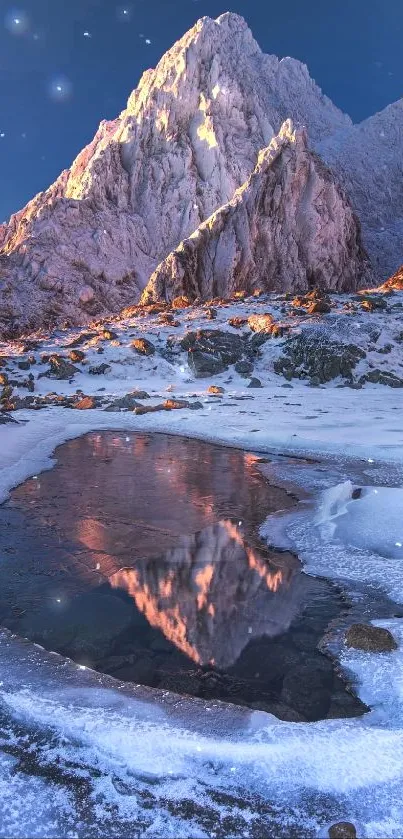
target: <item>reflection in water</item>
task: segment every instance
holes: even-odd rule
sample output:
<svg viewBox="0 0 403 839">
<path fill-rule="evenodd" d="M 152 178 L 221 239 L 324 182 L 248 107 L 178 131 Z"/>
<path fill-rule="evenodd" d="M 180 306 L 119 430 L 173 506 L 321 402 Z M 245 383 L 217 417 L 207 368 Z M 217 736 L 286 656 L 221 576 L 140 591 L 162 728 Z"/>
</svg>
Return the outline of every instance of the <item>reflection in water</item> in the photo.
<svg viewBox="0 0 403 839">
<path fill-rule="evenodd" d="M 199 665 L 213 664 L 223 670 L 235 663 L 244 648 L 253 638 L 265 635 L 272 637 L 286 631 L 298 611 L 307 588 L 307 579 L 301 575 L 298 562 L 288 554 L 281 567 L 275 565 L 245 542 L 241 529 L 229 520 L 223 520 L 193 535 L 181 537 L 173 548 L 157 559 L 137 560 L 135 568 L 125 568 L 112 575 L 109 581 L 112 586 L 128 593 L 153 627 L 160 629 L 166 638 Z"/>
<path fill-rule="evenodd" d="M 92 433 L 58 448 L 56 467 L 14 489 L 8 502 L 0 506 L 0 620 L 9 628 L 53 650 L 125 680 L 201 697 L 218 698 L 267 710 L 283 719 L 310 719 L 362 713 L 362 706 L 350 694 L 317 647 L 329 622 L 341 614 L 341 597 L 328 583 L 305 576 L 295 556 L 266 549 L 257 538 L 258 527 L 270 512 L 291 508 L 293 501 L 284 490 L 269 485 L 259 470 L 256 456 L 198 441 L 160 434 Z"/>
</svg>

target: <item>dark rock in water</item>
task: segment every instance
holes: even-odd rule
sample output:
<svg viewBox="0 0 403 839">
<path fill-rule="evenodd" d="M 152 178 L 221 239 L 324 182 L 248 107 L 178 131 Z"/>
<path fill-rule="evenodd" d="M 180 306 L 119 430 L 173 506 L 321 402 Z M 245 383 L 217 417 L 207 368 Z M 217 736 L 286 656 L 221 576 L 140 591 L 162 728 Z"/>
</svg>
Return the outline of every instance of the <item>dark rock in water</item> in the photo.
<svg viewBox="0 0 403 839">
<path fill-rule="evenodd" d="M 360 624 L 355 624 L 350 627 L 346 633 L 345 638 L 346 645 L 353 648 L 365 651 L 380 652 L 389 652 L 397 649 L 398 646 L 392 634 L 386 629 L 370 625 Z"/>
<path fill-rule="evenodd" d="M 101 375 L 111 370 L 111 366 L 107 363 L 103 363 L 97 366 L 92 366 L 90 367 L 88 372 L 92 375 Z"/>
<path fill-rule="evenodd" d="M 132 342 L 132 346 L 139 354 L 147 356 L 152 356 L 155 352 L 155 348 L 153 344 L 148 340 L 144 338 L 137 338 Z"/>
<path fill-rule="evenodd" d="M 334 824 L 329 828 L 328 833 L 329 839 L 356 839 L 357 835 L 356 828 L 352 823 L 348 822 L 340 822 Z"/>
<path fill-rule="evenodd" d="M 354 489 L 352 493 L 352 499 L 355 500 L 359 499 L 362 495 L 362 488 L 360 487 L 358 487 Z"/>
<path fill-rule="evenodd" d="M 250 388 L 261 388 L 262 386 L 262 384 L 259 378 L 255 377 L 252 377 L 247 387 Z"/>
<path fill-rule="evenodd" d="M 377 368 L 366 373 L 360 378 L 359 383 L 363 384 L 367 382 L 377 384 L 381 384 L 396 388 L 403 388 L 403 379 L 400 378 L 395 374 L 389 371 L 382 371 Z"/>
<path fill-rule="evenodd" d="M 30 366 L 30 362 L 27 360 L 23 360 L 19 362 L 18 363 L 17 365 L 20 370 L 29 370 L 31 365 Z"/>
<path fill-rule="evenodd" d="M 200 330 L 196 332 L 189 332 L 181 341 L 181 349 L 188 351 L 188 362 L 192 371 L 197 377 L 201 377 L 225 371 L 229 365 L 237 362 L 248 354 L 246 342 L 238 335 L 217 330 Z"/>
<path fill-rule="evenodd" d="M 252 362 L 246 361 L 238 361 L 234 366 L 235 371 L 240 375 L 244 377 L 248 377 L 253 371 L 254 366 Z"/>
<path fill-rule="evenodd" d="M 332 664 L 330 660 L 318 657 L 312 660 L 312 664 L 299 664 L 290 670 L 285 676 L 280 699 L 295 709 L 309 721 L 317 720 L 326 717 L 331 703 L 331 691 L 333 679 Z"/>
<path fill-rule="evenodd" d="M 341 376 L 347 379 L 351 378 L 353 370 L 361 359 L 365 358 L 366 354 L 362 349 L 353 344 L 345 344 L 340 342 L 330 341 L 322 335 L 308 335 L 303 333 L 293 337 L 284 345 L 284 355 L 274 362 L 274 369 L 276 373 L 281 374 L 288 380 L 295 378 L 306 379 L 316 379 L 322 384 Z"/>
<path fill-rule="evenodd" d="M 79 370 L 76 366 L 59 355 L 56 354 L 49 357 L 49 369 L 44 373 L 39 375 L 60 380 L 70 380 Z"/>
</svg>

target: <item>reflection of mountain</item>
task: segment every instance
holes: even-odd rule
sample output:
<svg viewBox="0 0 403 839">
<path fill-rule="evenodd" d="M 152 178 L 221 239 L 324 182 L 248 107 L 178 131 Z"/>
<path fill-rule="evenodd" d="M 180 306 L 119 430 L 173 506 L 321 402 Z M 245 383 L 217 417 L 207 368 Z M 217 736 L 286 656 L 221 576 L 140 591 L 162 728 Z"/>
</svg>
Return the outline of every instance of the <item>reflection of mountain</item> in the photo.
<svg viewBox="0 0 403 839">
<path fill-rule="evenodd" d="M 291 622 L 300 609 L 309 584 L 306 577 L 301 574 L 297 560 L 289 554 L 278 556 L 278 566 L 246 544 L 239 528 L 226 519 L 190 536 L 181 537 L 161 558 L 137 560 L 135 568 L 123 569 L 112 575 L 110 582 L 113 587 L 122 589 L 132 596 L 138 608 L 146 617 L 152 626 L 161 630 L 165 637 L 201 666 L 210 663 L 224 669 L 234 664 L 249 641 L 254 637 L 265 635 L 274 636 L 287 630 Z"/>
</svg>

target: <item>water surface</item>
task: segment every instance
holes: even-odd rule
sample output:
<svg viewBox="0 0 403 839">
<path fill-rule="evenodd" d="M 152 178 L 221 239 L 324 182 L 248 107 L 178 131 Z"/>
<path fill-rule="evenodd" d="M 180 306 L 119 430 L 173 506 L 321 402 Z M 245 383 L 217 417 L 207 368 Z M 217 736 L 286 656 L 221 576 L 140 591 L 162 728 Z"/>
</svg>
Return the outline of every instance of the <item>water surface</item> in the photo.
<svg viewBox="0 0 403 839">
<path fill-rule="evenodd" d="M 87 434 L 58 448 L 56 467 L 20 485 L 0 509 L 0 620 L 14 631 L 79 662 L 128 681 L 272 711 L 280 717 L 297 721 L 363 713 L 364 707 L 336 673 L 331 660 L 317 649 L 331 621 L 339 618 L 347 606 L 338 590 L 326 581 L 306 576 L 292 553 L 270 550 L 258 539 L 258 528 L 269 513 L 292 507 L 293 499 L 282 489 L 270 485 L 259 468 L 259 456 L 170 435 L 105 432 Z"/>
</svg>

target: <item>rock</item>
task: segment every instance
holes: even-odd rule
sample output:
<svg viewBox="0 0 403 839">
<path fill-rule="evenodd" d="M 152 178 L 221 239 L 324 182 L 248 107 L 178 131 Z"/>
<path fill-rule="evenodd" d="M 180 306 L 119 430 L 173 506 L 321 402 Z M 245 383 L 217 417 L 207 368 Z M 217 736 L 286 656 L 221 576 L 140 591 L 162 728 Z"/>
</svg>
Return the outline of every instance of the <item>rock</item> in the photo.
<svg viewBox="0 0 403 839">
<path fill-rule="evenodd" d="M 210 307 L 206 309 L 205 313 L 206 319 L 211 320 L 216 319 L 217 317 L 217 310 L 211 307 Z"/>
<path fill-rule="evenodd" d="M 103 363 L 97 366 L 90 366 L 88 372 L 92 375 L 102 375 L 108 372 L 112 369 L 110 365 L 106 363 Z"/>
<path fill-rule="evenodd" d="M 360 650 L 376 652 L 389 652 L 397 649 L 398 646 L 392 634 L 386 629 L 370 625 L 360 624 L 355 624 L 350 627 L 346 633 L 345 638 L 346 645 Z"/>
<path fill-rule="evenodd" d="M 313 283 L 334 291 L 351 291 L 374 282 L 368 258 L 362 247 L 359 225 L 346 195 L 317 156 L 308 150 L 306 131 L 299 129 L 294 131 L 291 120 L 286 120 L 278 134 L 265 149 L 260 150 L 255 170 L 236 194 L 175 249 L 155 270 L 142 296 L 142 301 L 171 300 L 181 293 L 193 300 L 218 294 L 231 295 L 240 287 L 249 291 L 260 285 L 267 291 L 309 290 Z"/>
<path fill-rule="evenodd" d="M 225 392 L 224 388 L 216 385 L 212 385 L 208 387 L 207 392 L 209 394 L 216 395 L 220 395 L 224 393 Z"/>
<path fill-rule="evenodd" d="M 327 314 L 331 312 L 331 306 L 326 302 L 322 300 L 313 301 L 307 308 L 307 312 L 309 315 L 316 314 Z"/>
<path fill-rule="evenodd" d="M 75 348 L 91 340 L 98 335 L 96 332 L 83 332 L 74 339 L 72 339 L 67 345 L 66 343 L 66 348 L 71 349 Z"/>
<path fill-rule="evenodd" d="M 107 340 L 117 340 L 118 337 L 117 333 L 108 328 L 104 328 L 102 333 L 103 337 Z"/>
<path fill-rule="evenodd" d="M 403 291 L 403 266 L 401 266 L 392 277 L 391 277 L 377 290 L 388 291 L 394 290 L 399 291 Z"/>
<path fill-rule="evenodd" d="M 132 342 L 132 346 L 139 354 L 147 356 L 152 356 L 155 352 L 155 348 L 153 344 L 148 340 L 144 338 L 137 338 Z"/>
<path fill-rule="evenodd" d="M 189 298 L 183 295 L 179 296 L 178 296 L 172 300 L 172 308 L 177 309 L 182 309 L 187 308 L 191 306 L 192 302 Z"/>
<path fill-rule="evenodd" d="M 198 350 L 191 350 L 188 355 L 188 363 L 191 370 L 196 377 L 204 377 L 220 373 L 224 371 L 228 368 L 228 365 L 224 363 L 220 357 L 214 357 L 213 355 L 207 354 Z"/>
<path fill-rule="evenodd" d="M 330 826 L 328 833 L 329 839 L 356 839 L 357 835 L 356 829 L 354 825 L 350 822 L 339 822 Z"/>
<path fill-rule="evenodd" d="M 248 325 L 253 332 L 264 333 L 271 334 L 273 327 L 275 323 L 273 316 L 267 313 L 266 314 L 254 315 L 250 316 L 247 321 Z"/>
<path fill-rule="evenodd" d="M 86 285 L 81 288 L 78 295 L 80 303 L 85 306 L 85 305 L 93 302 L 95 295 L 94 289 L 90 286 Z"/>
<path fill-rule="evenodd" d="M 203 377 L 220 373 L 226 370 L 230 364 L 235 363 L 248 353 L 247 343 L 239 336 L 232 333 L 215 330 L 200 330 L 196 332 L 188 332 L 180 342 L 181 348 L 188 351 L 188 365 L 196 377 Z"/>
<path fill-rule="evenodd" d="M 75 374 L 79 372 L 79 369 L 60 355 L 55 354 L 49 357 L 49 369 L 44 373 L 39 375 L 60 380 L 68 380 L 74 377 Z"/>
<path fill-rule="evenodd" d="M 89 396 L 85 396 L 74 404 L 74 408 L 80 410 L 84 410 L 93 409 L 97 407 L 97 400 L 93 397 Z"/>
<path fill-rule="evenodd" d="M 255 377 L 252 377 L 247 387 L 250 388 L 261 388 L 262 386 L 262 384 L 259 378 Z"/>
<path fill-rule="evenodd" d="M 15 421 L 8 413 L 1 411 L 0 414 L 0 425 L 10 423 L 16 423 L 16 419 Z"/>
<path fill-rule="evenodd" d="M 352 125 L 344 131 L 342 135 L 327 138 L 316 146 L 316 150 L 335 173 L 339 181 L 348 193 L 355 211 L 360 219 L 364 245 L 370 255 L 378 276 L 387 279 L 402 263 L 402 247 L 403 216 L 401 187 L 403 180 L 403 160 L 401 154 L 397 154 L 402 130 L 403 116 L 403 103 L 400 99 L 359 124 Z"/>
<path fill-rule="evenodd" d="M 165 402 L 164 404 L 158 404 L 154 406 L 144 406 L 140 405 L 134 408 L 134 413 L 137 415 L 144 415 L 144 414 L 156 412 L 164 410 L 171 410 L 165 406 Z"/>
<path fill-rule="evenodd" d="M 107 411 L 132 410 L 136 407 L 139 407 L 138 399 L 146 399 L 150 398 L 149 394 L 144 391 L 134 391 L 126 395 L 115 400 L 109 404 L 105 410 Z"/>
<path fill-rule="evenodd" d="M 305 331 L 300 335 L 294 336 L 287 341 L 283 348 L 284 355 L 274 362 L 274 369 L 276 373 L 281 374 L 289 380 L 296 378 L 315 380 L 322 384 L 340 376 L 350 379 L 353 371 L 359 361 L 365 357 L 365 351 L 353 344 L 346 344 L 328 339 L 323 335 L 310 334 Z"/>
<path fill-rule="evenodd" d="M 245 361 L 238 361 L 234 366 L 235 371 L 240 375 L 244 377 L 248 377 L 253 371 L 254 366 L 251 362 Z"/>
<path fill-rule="evenodd" d="M 377 368 L 369 371 L 359 378 L 359 384 L 365 384 L 366 382 L 386 385 L 390 387 L 397 388 L 403 387 L 403 380 L 393 373 L 389 371 L 383 371 Z"/>
<path fill-rule="evenodd" d="M 25 370 L 25 371 L 30 369 L 30 362 L 27 360 L 23 360 L 19 362 L 18 363 L 17 365 L 20 370 Z"/>
<path fill-rule="evenodd" d="M 248 319 L 245 317 L 236 316 L 228 319 L 228 324 L 234 328 L 240 328 L 244 326 L 248 323 Z"/>
<path fill-rule="evenodd" d="M 85 358 L 85 353 L 79 350 L 74 349 L 70 351 L 69 356 L 70 360 L 75 363 L 79 363 L 83 361 Z"/>
<path fill-rule="evenodd" d="M 366 311 L 384 310 L 387 309 L 387 304 L 383 297 L 379 296 L 368 296 L 360 299 L 360 307 Z"/>
<path fill-rule="evenodd" d="M 163 403 L 163 407 L 167 410 L 178 409 L 189 408 L 190 404 L 188 400 L 172 399 L 168 399 Z"/>
</svg>

